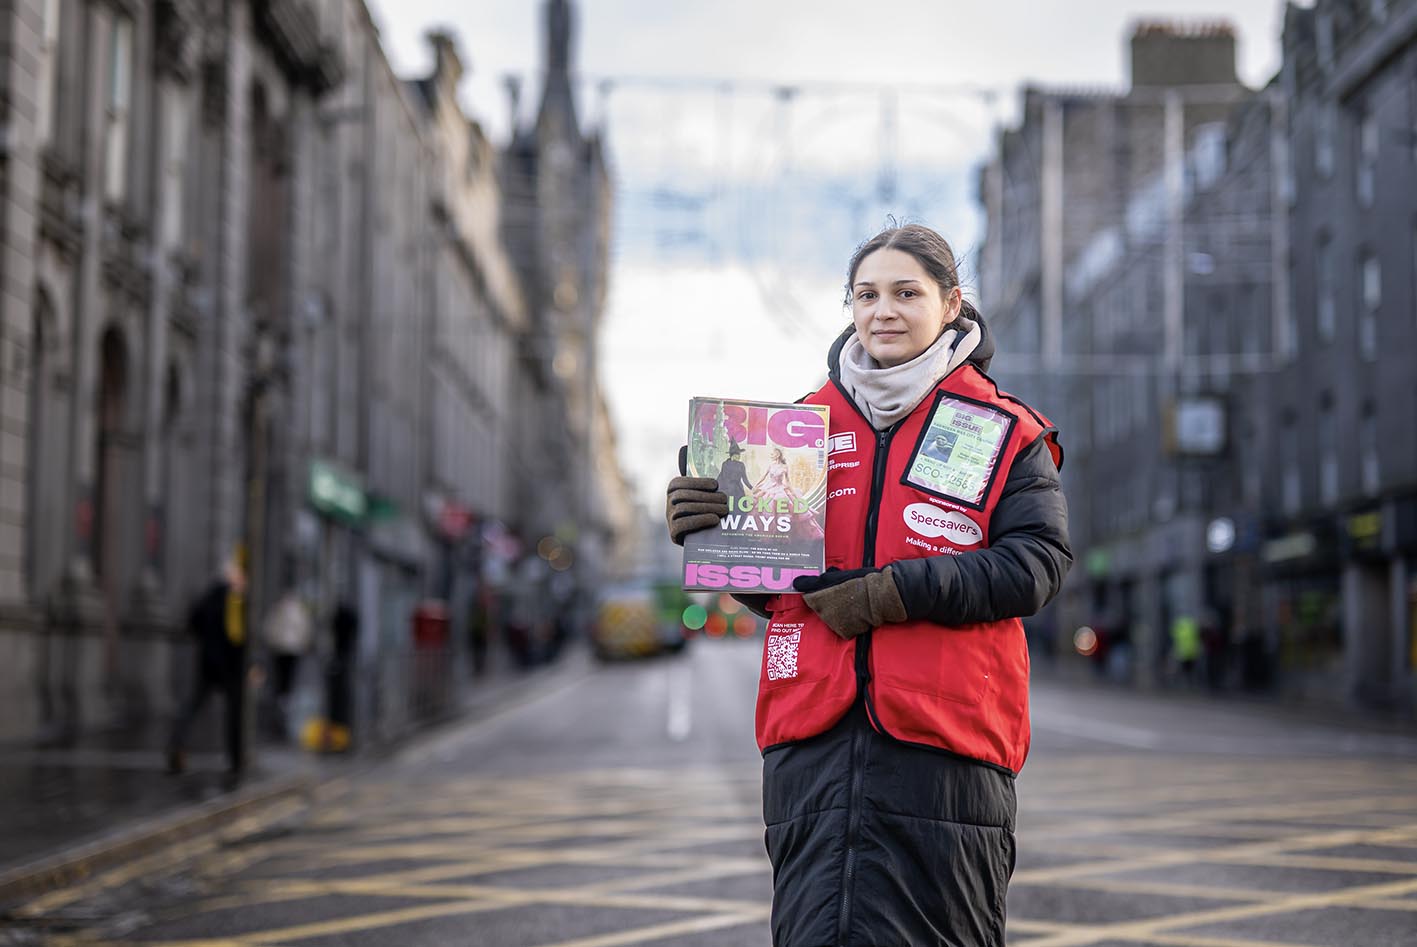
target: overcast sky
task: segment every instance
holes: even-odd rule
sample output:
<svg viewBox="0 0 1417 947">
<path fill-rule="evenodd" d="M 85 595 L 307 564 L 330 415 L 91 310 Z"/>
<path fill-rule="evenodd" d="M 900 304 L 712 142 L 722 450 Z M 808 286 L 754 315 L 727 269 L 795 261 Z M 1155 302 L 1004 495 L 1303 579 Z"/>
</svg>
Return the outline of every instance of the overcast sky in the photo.
<svg viewBox="0 0 1417 947">
<path fill-rule="evenodd" d="M 841 303 L 842 271 L 852 248 L 882 225 L 887 213 L 928 223 L 952 240 L 971 285 L 970 258 L 982 227 L 973 192 L 975 169 L 986 157 L 991 130 L 1010 122 L 1022 83 L 1119 89 L 1127 84 L 1127 35 L 1139 19 L 1228 20 L 1238 30 L 1238 67 L 1242 82 L 1261 87 L 1276 70 L 1283 5 L 1279 0 L 1168 0 L 1141 5 L 1117 0 L 1078 0 L 1069 4 L 994 0 L 976 6 L 935 0 L 721 0 L 683 3 L 660 0 L 582 0 L 576 4 L 575 53 L 583 124 L 605 127 L 618 192 L 611 292 L 601 338 L 601 369 L 619 435 L 620 455 L 646 503 L 655 507 L 684 436 L 688 397 L 702 394 L 791 401 L 821 384 L 826 346 L 848 320 Z M 503 79 L 521 77 L 528 112 L 539 96 L 543 3 L 526 0 L 450 4 L 443 0 L 369 0 L 387 52 L 400 75 L 425 74 L 431 61 L 422 35 L 434 26 L 452 29 L 469 73 L 462 88 L 463 103 L 500 143 L 512 125 Z M 800 93 L 786 104 L 771 93 L 772 83 L 800 86 Z"/>
</svg>

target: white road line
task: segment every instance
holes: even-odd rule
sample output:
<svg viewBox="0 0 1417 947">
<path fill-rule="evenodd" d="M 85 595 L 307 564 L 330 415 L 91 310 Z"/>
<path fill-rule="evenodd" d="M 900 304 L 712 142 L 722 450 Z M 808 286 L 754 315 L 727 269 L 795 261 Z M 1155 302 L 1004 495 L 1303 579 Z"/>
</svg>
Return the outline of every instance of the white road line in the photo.
<svg viewBox="0 0 1417 947">
<path fill-rule="evenodd" d="M 669 679 L 667 733 L 671 741 L 682 742 L 689 736 L 692 724 L 691 713 L 691 691 L 692 677 L 690 665 L 682 660 L 671 672 Z"/>
</svg>

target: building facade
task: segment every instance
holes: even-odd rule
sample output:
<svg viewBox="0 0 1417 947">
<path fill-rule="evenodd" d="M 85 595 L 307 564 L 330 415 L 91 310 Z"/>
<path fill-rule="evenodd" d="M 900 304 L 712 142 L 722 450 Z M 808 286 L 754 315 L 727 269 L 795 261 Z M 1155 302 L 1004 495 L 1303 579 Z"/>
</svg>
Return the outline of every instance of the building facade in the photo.
<svg viewBox="0 0 1417 947">
<path fill-rule="evenodd" d="M 988 223 L 978 262 L 984 311 L 999 340 L 992 372 L 1002 385 L 1048 415 L 1060 428 L 1068 457 L 1064 472 L 1076 552 L 1095 552 L 1089 568 L 1075 567 L 1059 600 L 1031 624 L 1048 643 L 1108 613 L 1130 611 L 1134 638 L 1157 642 L 1165 622 L 1162 587 L 1183 598 L 1194 594 L 1167 559 L 1198 532 L 1178 503 L 1176 470 L 1159 439 L 1134 436 L 1177 398 L 1184 355 L 1186 161 L 1206 133 L 1248 94 L 1235 76 L 1234 33 L 1224 24 L 1141 23 L 1129 39 L 1131 81 L 1125 91 L 1025 89 L 1019 125 L 1001 133 L 995 154 L 981 173 L 979 192 Z M 1136 565 L 1144 552 L 1146 581 L 1098 582 L 1109 542 L 1126 536 L 1132 546 L 1123 561 Z M 1188 599 L 1176 608 L 1195 608 Z"/>
<path fill-rule="evenodd" d="M 1268 504 L 1265 589 L 1280 647 L 1311 690 L 1325 688 L 1362 702 L 1411 704 L 1417 640 L 1417 442 L 1398 433 L 1417 406 L 1417 146 L 1413 133 L 1417 104 L 1417 2 L 1325 2 L 1307 8 L 1288 6 L 1279 83 L 1287 106 L 1284 199 L 1290 302 L 1285 327 L 1284 363 L 1272 377 L 1269 422 L 1280 446 Z"/>
<path fill-rule="evenodd" d="M 531 534 L 556 537 L 584 567 L 578 573 L 577 598 L 588 597 L 612 551 L 614 530 L 602 498 L 620 487 L 598 483 L 597 471 L 614 467 L 606 461 L 614 446 L 597 432 L 601 397 L 598 370 L 598 336 L 606 301 L 611 211 L 611 184 L 600 132 L 583 130 L 572 82 L 574 11 L 568 0 L 548 0 L 544 7 L 545 64 L 538 106 L 531 121 L 519 124 L 503 156 L 504 237 L 528 290 L 530 325 L 521 354 L 526 365 L 519 403 L 526 431 L 539 433 L 539 440 L 527 440 L 517 506 L 536 511 Z M 512 114 L 520 115 L 519 94 L 513 90 Z M 528 502 L 539 491 L 540 503 Z"/>
<path fill-rule="evenodd" d="M 1179 662 L 1171 634 L 1181 624 L 1199 624 L 1208 640 L 1200 660 L 1218 686 L 1272 687 L 1313 700 L 1412 705 L 1417 589 L 1413 576 L 1415 447 L 1396 432 L 1417 398 L 1417 179 L 1417 147 L 1410 132 L 1417 102 L 1417 4 L 1322 2 L 1286 10 L 1281 72 L 1254 93 L 1233 82 L 1233 38 L 1224 27 L 1142 27 L 1133 38 L 1133 90 L 1122 98 L 1028 96 L 1022 126 L 1005 134 L 980 183 L 990 227 L 982 258 L 985 309 L 1001 327 L 996 375 L 1055 414 L 1069 451 L 1065 477 L 1078 562 L 1058 607 L 1060 646 L 1070 649 L 1072 629 L 1091 623 L 1128 647 L 1120 675 L 1143 683 L 1175 678 Z M 1197 43 L 1205 55 L 1155 58 L 1149 72 L 1173 85 L 1143 88 L 1143 108 L 1160 110 L 1141 147 L 1116 134 L 1118 109 L 1137 96 L 1140 38 L 1176 51 Z M 1081 126 L 1073 163 L 1070 125 Z"/>
<path fill-rule="evenodd" d="M 325 617 L 343 599 L 361 613 L 361 688 L 370 698 L 366 733 L 391 736 L 404 726 L 410 613 L 425 598 L 447 601 L 457 643 L 480 578 L 482 523 L 542 536 L 541 511 L 562 501 L 561 484 L 538 480 L 545 445 L 565 444 L 544 421 L 588 412 L 576 388 L 549 383 L 554 365 L 520 357 L 537 344 L 532 302 L 554 296 L 506 247 L 500 154 L 454 99 L 461 66 L 452 37 L 433 35 L 434 73 L 413 83 L 394 75 L 361 0 L 133 0 L 109 5 L 70 0 L 8 0 L 0 10 L 0 100 L 5 108 L 0 207 L 3 234 L 0 405 L 0 687 L 7 696 L 0 739 L 67 738 L 92 728 L 162 719 L 187 674 L 182 624 L 187 605 L 239 545 L 250 559 L 252 628 L 277 594 L 294 587 Z M 590 304 L 603 297 L 605 254 L 587 256 L 575 287 Z M 542 187 L 533 199 L 578 201 L 580 196 Z M 531 391 L 544 392 L 535 425 L 524 409 Z M 598 199 L 609 202 L 608 178 L 600 174 Z M 581 212 L 540 208 L 547 219 Z"/>
</svg>

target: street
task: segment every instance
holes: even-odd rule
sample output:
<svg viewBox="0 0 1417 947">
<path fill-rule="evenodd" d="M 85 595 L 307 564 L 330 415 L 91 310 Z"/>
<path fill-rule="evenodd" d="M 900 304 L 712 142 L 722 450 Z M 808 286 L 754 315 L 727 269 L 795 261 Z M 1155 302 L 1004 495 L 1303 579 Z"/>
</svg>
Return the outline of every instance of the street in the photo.
<svg viewBox="0 0 1417 947">
<path fill-rule="evenodd" d="M 771 879 L 763 849 L 752 710 L 760 641 L 702 641 L 675 659 L 597 666 L 576 658 L 496 715 L 448 728 L 388 762 L 339 780 L 310 811 L 280 814 L 228 844 L 186 844 L 36 899 L 18 910 L 0 944 L 154 944 L 210 947 L 469 944 L 521 947 L 766 945 Z M 1031 947 L 1300 947 L 1393 947 L 1417 944 L 1417 738 L 1388 728 L 1293 714 L 1274 706 L 1039 682 L 1034 688 L 1034 752 L 1020 779 L 1020 856 L 1009 898 L 1009 944 Z"/>
</svg>

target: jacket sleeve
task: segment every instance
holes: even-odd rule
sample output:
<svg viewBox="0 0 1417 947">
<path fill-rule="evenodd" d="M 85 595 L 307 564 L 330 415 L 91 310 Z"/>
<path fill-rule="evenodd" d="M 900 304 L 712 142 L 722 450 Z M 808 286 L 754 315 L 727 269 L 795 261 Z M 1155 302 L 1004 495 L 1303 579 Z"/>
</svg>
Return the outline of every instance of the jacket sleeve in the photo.
<svg viewBox="0 0 1417 947">
<path fill-rule="evenodd" d="M 941 555 L 893 562 L 892 571 L 909 618 L 951 626 L 1031 616 L 1055 597 L 1072 562 L 1066 507 L 1057 468 L 1042 435 L 1015 458 L 989 523 L 990 547 L 957 555 Z"/>
</svg>

